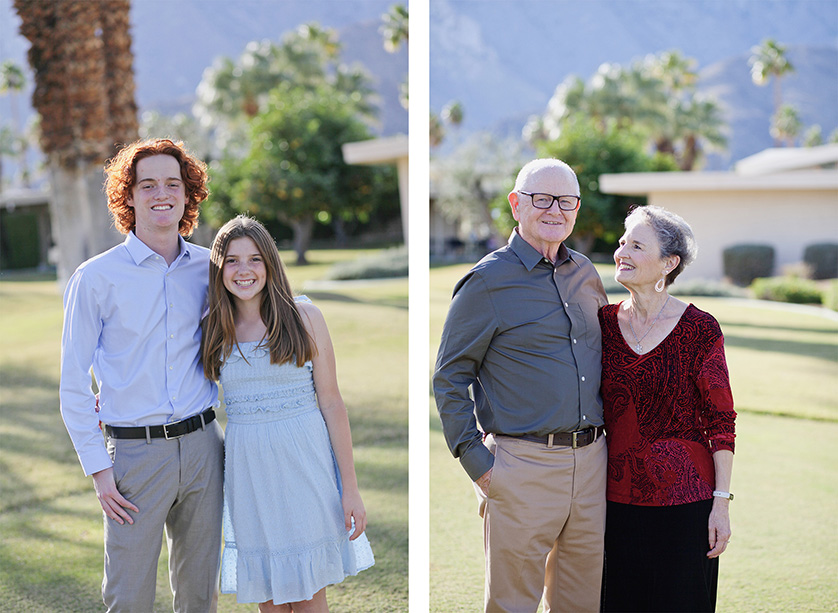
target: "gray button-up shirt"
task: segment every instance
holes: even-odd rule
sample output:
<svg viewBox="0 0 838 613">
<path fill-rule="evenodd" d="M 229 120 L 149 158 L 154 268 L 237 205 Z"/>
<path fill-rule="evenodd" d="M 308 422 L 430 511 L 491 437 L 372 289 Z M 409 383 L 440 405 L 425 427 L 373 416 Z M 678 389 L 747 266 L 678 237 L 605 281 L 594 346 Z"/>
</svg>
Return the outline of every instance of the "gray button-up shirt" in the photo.
<svg viewBox="0 0 838 613">
<path fill-rule="evenodd" d="M 585 256 L 561 245 L 555 267 L 515 232 L 506 246 L 484 257 L 457 285 L 444 326 L 433 381 L 436 401 L 448 447 L 474 481 L 493 467 L 493 457 L 483 444 L 481 431 L 509 435 L 532 434 L 542 436 L 557 432 L 567 432 L 604 424 L 600 393 L 601 334 L 596 312 L 607 302 L 602 282 L 592 263 Z"/>
</svg>

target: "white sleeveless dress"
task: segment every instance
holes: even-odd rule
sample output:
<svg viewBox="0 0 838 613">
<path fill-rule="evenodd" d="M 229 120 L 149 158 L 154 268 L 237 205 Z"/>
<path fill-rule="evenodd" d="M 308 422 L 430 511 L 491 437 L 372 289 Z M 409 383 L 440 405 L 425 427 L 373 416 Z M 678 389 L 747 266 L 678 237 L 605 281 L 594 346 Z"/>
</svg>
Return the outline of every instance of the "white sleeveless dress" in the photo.
<svg viewBox="0 0 838 613">
<path fill-rule="evenodd" d="M 222 366 L 220 377 L 228 419 L 225 440 L 224 545 L 221 573 L 221 592 L 236 593 L 238 602 L 262 602 L 273 600 L 276 604 L 307 600 L 325 586 L 337 583 L 373 565 L 375 561 L 365 533 L 352 542 L 344 526 L 339 473 L 325 423 L 316 402 L 311 361 L 299 368 L 294 364 L 270 365 L 269 352 L 256 342 L 238 344 L 247 361 L 235 347 L 233 353 Z"/>
</svg>

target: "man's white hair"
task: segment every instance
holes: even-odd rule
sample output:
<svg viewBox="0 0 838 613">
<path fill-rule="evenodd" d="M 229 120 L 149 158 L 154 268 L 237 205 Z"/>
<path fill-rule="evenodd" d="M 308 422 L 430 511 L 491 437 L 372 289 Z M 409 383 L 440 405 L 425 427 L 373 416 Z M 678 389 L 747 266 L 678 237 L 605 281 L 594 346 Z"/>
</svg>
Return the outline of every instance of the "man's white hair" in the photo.
<svg viewBox="0 0 838 613">
<path fill-rule="evenodd" d="M 551 158 L 539 158 L 531 161 L 524 165 L 517 176 L 515 184 L 514 191 L 521 191 L 525 186 L 530 176 L 543 169 L 548 168 L 553 168 L 568 173 L 573 179 L 576 184 L 578 196 L 579 192 L 579 183 L 575 173 L 569 165 L 559 159 Z"/>
</svg>

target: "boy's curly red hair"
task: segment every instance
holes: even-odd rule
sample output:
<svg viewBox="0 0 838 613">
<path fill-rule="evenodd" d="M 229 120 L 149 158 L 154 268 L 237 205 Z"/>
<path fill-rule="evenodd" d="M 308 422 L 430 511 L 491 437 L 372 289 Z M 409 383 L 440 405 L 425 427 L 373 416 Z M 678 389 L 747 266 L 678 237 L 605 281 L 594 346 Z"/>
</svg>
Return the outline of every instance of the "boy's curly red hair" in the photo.
<svg viewBox="0 0 838 613">
<path fill-rule="evenodd" d="M 136 225 L 134 208 L 128 205 L 136 179 L 136 165 L 139 160 L 156 155 L 169 155 L 178 160 L 185 188 L 186 200 L 184 214 L 179 223 L 179 233 L 185 237 L 189 237 L 198 225 L 199 205 L 209 195 L 208 184 L 207 165 L 189 153 L 182 142 L 174 142 L 168 139 L 151 139 L 138 141 L 126 146 L 118 152 L 116 156 L 106 163 L 104 171 L 106 176 L 104 188 L 108 201 L 108 207 L 114 217 L 114 225 L 121 233 L 126 234 L 134 230 Z"/>
</svg>

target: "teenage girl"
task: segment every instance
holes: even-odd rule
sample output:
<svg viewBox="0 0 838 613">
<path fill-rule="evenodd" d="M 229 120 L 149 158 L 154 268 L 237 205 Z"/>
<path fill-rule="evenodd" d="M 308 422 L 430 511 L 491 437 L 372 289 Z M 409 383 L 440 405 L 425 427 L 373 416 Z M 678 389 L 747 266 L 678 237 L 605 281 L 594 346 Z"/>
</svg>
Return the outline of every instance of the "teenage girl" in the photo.
<svg viewBox="0 0 838 613">
<path fill-rule="evenodd" d="M 271 235 L 257 220 L 240 215 L 220 228 L 211 249 L 208 315 L 204 321 L 202 354 L 206 377 L 221 382 L 228 419 L 225 438 L 225 512 L 221 586 L 223 593 L 236 593 L 238 602 L 258 602 L 260 611 L 328 611 L 324 588 L 373 565 L 374 559 L 365 534 L 366 514 L 356 480 L 348 415 L 337 385 L 334 351 L 322 313 L 306 299 L 295 300 Z"/>
</svg>

